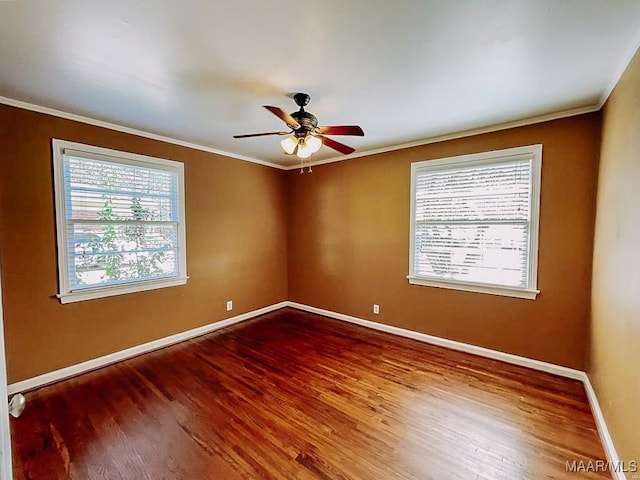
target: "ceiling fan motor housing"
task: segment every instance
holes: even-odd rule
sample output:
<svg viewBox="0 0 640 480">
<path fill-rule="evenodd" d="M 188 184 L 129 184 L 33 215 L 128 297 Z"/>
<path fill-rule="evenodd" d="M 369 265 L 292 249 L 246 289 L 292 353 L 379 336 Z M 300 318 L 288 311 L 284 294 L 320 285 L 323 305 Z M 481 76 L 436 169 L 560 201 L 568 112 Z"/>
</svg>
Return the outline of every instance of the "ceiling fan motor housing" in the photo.
<svg viewBox="0 0 640 480">
<path fill-rule="evenodd" d="M 306 111 L 301 107 L 300 111 L 295 112 L 291 113 L 291 117 L 297 121 L 300 126 L 300 128 L 294 130 L 297 137 L 304 137 L 309 133 L 314 131 L 318 124 L 317 118 L 312 114 Z"/>
</svg>

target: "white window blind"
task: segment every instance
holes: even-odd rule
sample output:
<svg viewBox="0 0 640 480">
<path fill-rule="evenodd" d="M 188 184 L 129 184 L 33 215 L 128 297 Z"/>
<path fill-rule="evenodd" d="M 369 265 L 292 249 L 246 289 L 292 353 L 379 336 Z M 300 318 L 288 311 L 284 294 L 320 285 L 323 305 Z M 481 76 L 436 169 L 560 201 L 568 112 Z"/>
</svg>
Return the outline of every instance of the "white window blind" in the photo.
<svg viewBox="0 0 640 480">
<path fill-rule="evenodd" d="M 168 286 L 166 280 L 185 279 L 182 165 L 175 162 L 119 152 L 108 151 L 109 155 L 94 152 L 99 148 L 86 146 L 83 151 L 59 146 L 56 190 L 57 200 L 59 262 L 61 267 L 61 296 L 95 290 L 99 293 L 87 298 L 103 297 L 106 286 L 115 288 L 109 295 Z"/>
<path fill-rule="evenodd" d="M 539 184 L 539 163 L 534 152 L 515 152 L 511 150 L 413 164 L 412 222 L 412 255 L 409 278 L 432 280 L 438 282 L 496 287 L 514 290 L 535 290 L 535 270 L 537 263 L 537 215 Z"/>
</svg>

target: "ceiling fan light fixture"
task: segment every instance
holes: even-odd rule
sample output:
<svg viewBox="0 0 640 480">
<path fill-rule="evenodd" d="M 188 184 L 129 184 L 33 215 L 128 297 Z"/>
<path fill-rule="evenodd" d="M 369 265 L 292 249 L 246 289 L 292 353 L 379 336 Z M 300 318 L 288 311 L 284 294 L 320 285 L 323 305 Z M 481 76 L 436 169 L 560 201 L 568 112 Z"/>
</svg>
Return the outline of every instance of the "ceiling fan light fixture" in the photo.
<svg viewBox="0 0 640 480">
<path fill-rule="evenodd" d="M 298 139 L 294 136 L 293 135 L 288 137 L 281 141 L 281 145 L 284 151 L 288 154 L 293 154 L 295 150 L 298 145 Z"/>
<path fill-rule="evenodd" d="M 305 143 L 307 147 L 311 150 L 311 153 L 316 153 L 321 148 L 322 144 L 322 140 L 319 138 L 315 136 L 311 135 L 307 135 L 305 139 Z"/>
<path fill-rule="evenodd" d="M 301 141 L 299 144 L 298 148 L 297 153 L 296 153 L 299 158 L 303 159 L 307 158 L 311 156 L 313 152 L 311 148 L 305 143 Z"/>
</svg>

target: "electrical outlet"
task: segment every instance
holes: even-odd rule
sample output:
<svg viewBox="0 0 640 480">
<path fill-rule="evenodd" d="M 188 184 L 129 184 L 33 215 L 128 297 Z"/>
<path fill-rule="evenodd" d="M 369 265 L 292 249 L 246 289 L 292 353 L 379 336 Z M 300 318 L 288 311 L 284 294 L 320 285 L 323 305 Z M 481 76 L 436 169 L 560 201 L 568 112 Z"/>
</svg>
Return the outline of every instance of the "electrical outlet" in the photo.
<svg viewBox="0 0 640 480">
<path fill-rule="evenodd" d="M 227 311 L 231 311 L 233 308 L 233 301 L 230 300 L 226 302 L 226 309 Z"/>
<path fill-rule="evenodd" d="M 378 304 L 374 304 L 373 307 L 373 313 L 375 314 L 379 314 L 380 312 L 380 308 Z"/>
</svg>

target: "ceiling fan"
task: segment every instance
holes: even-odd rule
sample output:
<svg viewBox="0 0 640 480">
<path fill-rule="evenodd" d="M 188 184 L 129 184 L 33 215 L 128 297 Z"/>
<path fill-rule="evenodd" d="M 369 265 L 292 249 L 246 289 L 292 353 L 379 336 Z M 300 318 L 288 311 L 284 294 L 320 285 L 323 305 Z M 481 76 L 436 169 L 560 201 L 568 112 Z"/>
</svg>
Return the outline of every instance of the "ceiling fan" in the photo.
<svg viewBox="0 0 640 480">
<path fill-rule="evenodd" d="M 268 110 L 282 120 L 292 130 L 288 131 L 270 132 L 239 135 L 234 135 L 234 138 L 243 138 L 272 135 L 291 135 L 281 142 L 282 149 L 288 154 L 294 154 L 303 160 L 318 151 L 323 144 L 343 154 L 349 154 L 355 151 L 353 148 L 330 138 L 325 135 L 342 135 L 365 136 L 362 128 L 354 125 L 344 126 L 318 126 L 317 117 L 303 109 L 310 102 L 310 96 L 305 93 L 296 93 L 293 97 L 296 104 L 300 107 L 298 111 L 288 114 L 278 107 L 270 106 L 263 106 Z"/>
</svg>

